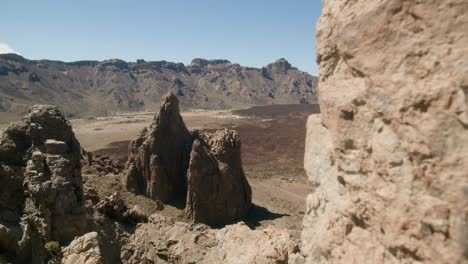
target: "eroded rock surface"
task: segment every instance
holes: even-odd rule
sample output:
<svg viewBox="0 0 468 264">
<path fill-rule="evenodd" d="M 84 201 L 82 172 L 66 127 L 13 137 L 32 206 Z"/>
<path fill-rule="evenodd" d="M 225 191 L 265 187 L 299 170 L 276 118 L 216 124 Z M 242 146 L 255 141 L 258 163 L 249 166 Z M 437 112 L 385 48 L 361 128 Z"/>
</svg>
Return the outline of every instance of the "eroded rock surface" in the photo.
<svg viewBox="0 0 468 264">
<path fill-rule="evenodd" d="M 129 242 L 122 250 L 121 260 L 125 263 L 240 263 L 287 263 L 290 256 L 298 252 L 298 244 L 287 231 L 270 228 L 263 230 L 251 230 L 243 223 L 227 226 L 221 230 L 212 229 L 202 224 L 190 224 L 174 221 L 159 215 L 155 214 L 150 217 L 150 223 L 139 225 L 134 235 L 129 238 Z"/>
<path fill-rule="evenodd" d="M 62 250 L 63 256 L 61 263 L 66 264 L 98 264 L 109 263 L 104 260 L 100 248 L 101 244 L 98 238 L 98 233 L 94 232 L 91 232 L 77 238 L 71 242 L 69 246 L 68 246 Z"/>
<path fill-rule="evenodd" d="M 44 245 L 49 241 L 64 241 L 71 240 L 77 235 L 81 235 L 86 227 L 86 217 L 84 209 L 84 200 L 81 175 L 80 152 L 80 146 L 68 122 L 55 106 L 43 105 L 36 105 L 30 109 L 28 114 L 20 121 L 12 124 L 3 134 L 0 140 L 0 232 L 10 238 L 7 245 L 0 238 L 0 252 L 5 252 L 16 259 L 16 262 L 25 262 L 42 263 L 46 256 Z"/>
<path fill-rule="evenodd" d="M 187 216 L 195 222 L 213 225 L 227 223 L 246 215 L 251 206 L 251 189 L 243 170 L 241 159 L 241 144 L 239 135 L 234 131 L 225 129 L 217 131 L 213 133 L 205 133 L 198 131 L 193 132 L 194 140 L 190 157 L 190 161 L 188 171 L 188 184 L 186 208 L 185 211 Z"/>
<path fill-rule="evenodd" d="M 329 1 L 324 1 L 322 16 L 317 27 L 317 43 L 320 72 L 319 94 L 322 115 L 309 118 L 305 164 L 309 178 L 317 190 L 307 198 L 307 214 L 304 220 L 303 249 L 307 263 L 415 263 L 466 263 L 468 255 L 468 216 L 468 77 L 468 35 L 465 31 L 468 27 L 468 3 L 462 0 L 434 1 L 404 1 L 396 0 L 374 1 Z"/>
<path fill-rule="evenodd" d="M 167 202 L 176 199 L 186 199 L 186 215 L 195 222 L 216 225 L 226 224 L 246 215 L 251 206 L 251 190 L 244 173 L 241 161 L 241 145 L 239 135 L 234 131 L 226 129 L 211 133 L 196 131 L 189 132 L 186 127 L 179 112 L 177 97 L 169 92 L 162 101 L 160 109 L 150 127 L 142 130 L 138 138 L 130 143 L 125 184 L 128 191 L 145 195 L 153 199 Z"/>
<path fill-rule="evenodd" d="M 163 97 L 159 111 L 150 127 L 143 129 L 137 139 L 133 140 L 130 144 L 129 149 L 129 158 L 126 166 L 127 170 L 125 181 L 125 185 L 127 189 L 137 194 L 145 195 L 153 199 L 157 199 L 163 201 L 169 201 L 185 194 L 186 190 L 186 176 L 192 139 L 179 113 L 178 100 L 174 94 L 170 93 Z"/>
</svg>

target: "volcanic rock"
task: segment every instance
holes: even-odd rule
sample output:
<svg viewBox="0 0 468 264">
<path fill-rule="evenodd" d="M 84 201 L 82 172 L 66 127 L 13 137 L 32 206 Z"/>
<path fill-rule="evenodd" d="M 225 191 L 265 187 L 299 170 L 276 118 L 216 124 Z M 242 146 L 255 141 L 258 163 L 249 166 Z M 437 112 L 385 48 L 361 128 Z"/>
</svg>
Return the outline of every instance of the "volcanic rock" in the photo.
<svg viewBox="0 0 468 264">
<path fill-rule="evenodd" d="M 262 230 L 251 230 L 243 223 L 227 226 L 219 230 L 211 229 L 207 226 L 202 224 L 192 224 L 175 221 L 157 214 L 152 214 L 149 222 L 139 225 L 134 233 L 129 239 L 127 244 L 122 248 L 121 259 L 124 263 L 248 263 L 287 263 L 290 257 L 298 251 L 298 243 L 286 230 L 278 230 L 270 227 Z"/>
<path fill-rule="evenodd" d="M 94 154 L 90 152 L 86 152 L 82 147 L 81 150 L 82 172 L 86 174 L 100 175 L 102 176 L 110 174 L 118 175 L 124 172 L 125 166 L 122 162 L 113 159 L 108 156 L 104 155 Z"/>
<path fill-rule="evenodd" d="M 63 257 L 61 261 L 62 264 L 98 264 L 109 263 L 104 260 L 102 255 L 100 247 L 102 246 L 99 240 L 98 232 L 91 232 L 75 239 L 70 243 L 71 244 L 62 250 Z"/>
<path fill-rule="evenodd" d="M 195 222 L 203 223 L 213 225 L 224 224 L 239 218 L 245 216 L 251 205 L 251 189 L 243 170 L 241 159 L 241 144 L 239 135 L 235 131 L 225 129 L 210 133 L 205 133 L 197 131 L 193 131 L 194 141 L 190 157 L 190 161 L 188 171 L 188 181 L 187 200 L 185 212 L 187 216 Z"/>
<path fill-rule="evenodd" d="M 129 150 L 129 157 L 126 165 L 127 171 L 125 181 L 125 185 L 128 190 L 138 194 L 145 195 L 155 200 L 168 201 L 185 195 L 186 189 L 186 173 L 188 165 L 190 149 L 192 142 L 191 136 L 185 125 L 179 112 L 178 101 L 177 97 L 173 93 L 168 93 L 162 100 L 161 106 L 150 127 L 142 130 L 137 138 L 130 143 Z"/>
<path fill-rule="evenodd" d="M 10 236 L 14 234 L 6 249 L 4 243 L 0 243 L 0 251 L 15 257 L 17 262 L 25 262 L 42 263 L 45 259 L 45 243 L 49 241 L 57 241 L 61 242 L 73 239 L 77 235 L 82 235 L 86 226 L 86 217 L 84 209 L 84 200 L 81 175 L 80 152 L 80 146 L 74 135 L 71 126 L 55 106 L 43 105 L 35 105 L 21 121 L 12 124 L 3 134 L 0 139 L 0 212 L 0 220 L 1 232 Z"/>
<path fill-rule="evenodd" d="M 404 1 L 396 0 L 374 1 L 330 1 L 324 1 L 322 16 L 317 27 L 317 43 L 320 72 L 319 94 L 321 114 L 308 119 L 305 164 L 309 179 L 317 188 L 307 199 L 307 214 L 304 219 L 304 228 L 302 236 L 303 248 L 307 263 L 468 263 L 468 258 L 468 99 L 468 53 L 466 49 L 468 45 L 468 4 L 462 0 L 432 1 Z"/>
<path fill-rule="evenodd" d="M 155 200 L 168 201 L 178 198 L 186 199 L 186 215 L 193 221 L 213 225 L 225 224 L 233 221 L 245 215 L 251 206 L 251 190 L 244 173 L 241 160 L 241 148 L 240 137 L 234 130 L 221 130 L 214 133 L 207 133 L 196 131 L 189 133 L 179 113 L 177 97 L 170 92 L 164 98 L 152 125 L 148 128 L 143 129 L 137 139 L 131 142 L 129 149 L 129 158 L 126 165 L 127 170 L 125 181 L 125 185 L 128 190 L 137 194 L 143 194 Z"/>
<path fill-rule="evenodd" d="M 95 207 L 97 211 L 102 213 L 111 218 L 121 222 L 131 223 L 134 224 L 142 222 L 146 222 L 148 220 L 148 216 L 145 214 L 136 206 L 133 208 L 128 208 L 124 201 L 120 197 L 118 193 L 115 193 L 111 195 L 98 202 Z"/>
</svg>

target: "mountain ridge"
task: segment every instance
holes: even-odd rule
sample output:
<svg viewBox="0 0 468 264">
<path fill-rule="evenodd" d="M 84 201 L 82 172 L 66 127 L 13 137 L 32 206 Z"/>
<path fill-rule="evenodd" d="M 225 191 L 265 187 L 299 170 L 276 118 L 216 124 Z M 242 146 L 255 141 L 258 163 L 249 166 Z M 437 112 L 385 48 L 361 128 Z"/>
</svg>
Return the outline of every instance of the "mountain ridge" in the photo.
<svg viewBox="0 0 468 264">
<path fill-rule="evenodd" d="M 161 97 L 168 91 L 174 92 L 180 99 L 182 109 L 225 109 L 246 107 L 255 105 L 313 103 L 317 102 L 316 92 L 317 78 L 292 66 L 286 59 L 280 59 L 261 68 L 248 67 L 222 59 L 211 60 L 196 58 L 188 65 L 165 61 L 147 61 L 140 59 L 135 62 L 128 62 L 118 59 L 100 61 L 88 60 L 69 62 L 50 60 L 30 60 L 16 54 L 0 54 L 0 119 L 4 121 L 24 113 L 28 106 L 37 103 L 46 103 L 58 105 L 69 117 L 104 116 L 122 112 L 155 110 Z"/>
</svg>

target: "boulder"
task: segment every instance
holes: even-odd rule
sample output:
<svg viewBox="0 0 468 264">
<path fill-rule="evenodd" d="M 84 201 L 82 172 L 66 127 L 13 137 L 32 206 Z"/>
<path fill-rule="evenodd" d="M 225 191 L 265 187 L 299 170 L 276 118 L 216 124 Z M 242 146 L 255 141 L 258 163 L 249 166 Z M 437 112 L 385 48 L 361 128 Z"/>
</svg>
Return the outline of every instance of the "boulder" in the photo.
<svg viewBox="0 0 468 264">
<path fill-rule="evenodd" d="M 109 263 L 104 260 L 101 251 L 101 244 L 97 232 L 91 232 L 83 235 L 83 236 L 75 238 L 70 244 L 70 245 L 62 249 L 62 254 L 63 256 L 61 262 L 63 264 L 98 264 Z"/>
<path fill-rule="evenodd" d="M 0 199 L 0 224 L 7 234 L 15 233 L 18 243 L 14 240 L 8 245 L 10 253 L 16 256 L 17 262 L 25 262 L 42 263 L 46 257 L 44 246 L 47 241 L 57 241 L 62 242 L 70 240 L 84 232 L 86 225 L 86 215 L 84 209 L 84 199 L 81 174 L 80 153 L 80 145 L 76 139 L 69 123 L 55 106 L 43 105 L 34 105 L 21 121 L 11 124 L 2 135 L 0 139 L 0 190 L 2 195 Z"/>
<path fill-rule="evenodd" d="M 309 178 L 316 188 L 307 200 L 307 209 L 302 236 L 303 252 L 308 263 L 468 263 L 468 117 L 468 53 L 466 49 L 468 45 L 468 4 L 462 0 L 432 1 L 409 1 L 395 0 L 373 1 L 339 1 L 323 0 L 323 12 L 317 27 L 317 46 L 320 77 L 318 92 L 320 101 L 321 115 L 310 118 L 307 127 L 305 166 Z"/>
<path fill-rule="evenodd" d="M 245 216 L 251 206 L 251 189 L 243 170 L 241 159 L 241 144 L 239 135 L 235 131 L 225 129 L 210 133 L 205 133 L 198 131 L 193 132 L 194 141 L 190 155 L 190 161 L 188 171 L 188 186 L 185 213 L 192 221 L 212 225 L 225 224 Z"/>
<path fill-rule="evenodd" d="M 130 143 L 129 150 L 129 157 L 126 166 L 125 186 L 128 190 L 138 194 L 145 195 L 155 200 L 168 201 L 185 195 L 186 189 L 186 176 L 192 139 L 179 113 L 178 100 L 174 94 L 169 93 L 164 96 L 159 110 L 152 123 L 149 127 L 142 130 L 137 138 Z"/>
</svg>

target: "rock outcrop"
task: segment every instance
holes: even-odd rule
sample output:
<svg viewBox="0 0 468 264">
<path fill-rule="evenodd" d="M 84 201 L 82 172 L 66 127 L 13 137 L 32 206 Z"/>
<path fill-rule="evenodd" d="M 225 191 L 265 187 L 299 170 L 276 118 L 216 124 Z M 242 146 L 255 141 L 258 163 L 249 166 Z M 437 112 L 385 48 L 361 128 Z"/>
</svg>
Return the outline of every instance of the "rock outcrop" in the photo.
<svg viewBox="0 0 468 264">
<path fill-rule="evenodd" d="M 131 142 L 129 148 L 129 158 L 126 165 L 125 185 L 128 190 L 137 194 L 142 194 L 156 200 L 167 201 L 186 198 L 186 215 L 193 221 L 212 225 L 225 224 L 245 216 L 251 205 L 251 190 L 244 173 L 241 161 L 241 145 L 239 135 L 234 131 L 228 129 L 211 133 L 197 131 L 189 132 L 186 127 L 179 112 L 177 96 L 169 92 L 163 99 L 159 111 L 156 115 L 153 124 L 148 128 L 143 129 L 137 139 Z"/>
<path fill-rule="evenodd" d="M 187 199 L 185 212 L 188 217 L 196 222 L 214 225 L 219 224 L 227 223 L 246 215 L 251 205 L 251 189 L 243 170 L 241 159 L 241 147 L 240 136 L 234 131 L 225 129 L 210 133 L 205 133 L 198 131 L 193 132 L 194 140 L 190 157 L 190 161 L 188 171 L 188 182 Z"/>
<path fill-rule="evenodd" d="M 374 1 L 329 1 L 324 1 L 323 12 L 317 27 L 317 43 L 320 72 L 319 95 L 322 115 L 309 117 L 308 125 L 305 165 L 309 178 L 317 189 L 307 198 L 307 214 L 304 219 L 303 248 L 307 263 L 466 263 L 468 259 L 468 78 L 467 53 L 468 39 L 468 3 L 462 0 L 434 1 L 406 1 L 396 0 Z"/>
<path fill-rule="evenodd" d="M 64 264 L 100 264 L 109 263 L 103 257 L 101 251 L 101 244 L 98 238 L 99 238 L 98 233 L 94 232 L 91 232 L 77 238 L 70 243 L 71 244 L 62 250 L 63 258 L 62 256 L 61 263 Z"/>
<path fill-rule="evenodd" d="M 5 252 L 9 255 L 15 257 L 17 262 L 26 262 L 41 263 L 46 259 L 45 243 L 49 241 L 57 241 L 61 242 L 73 239 L 77 235 L 82 235 L 86 226 L 86 215 L 84 209 L 84 199 L 81 174 L 80 153 L 80 146 L 74 135 L 71 126 L 55 106 L 37 105 L 30 109 L 28 114 L 21 121 L 14 123 L 5 131 L 0 139 L 0 229 L 6 236 L 1 235 L 0 244 L 0 252 Z M 5 237 L 9 238 L 8 244 L 2 243 Z"/>
<path fill-rule="evenodd" d="M 129 156 L 127 164 L 127 174 L 125 180 L 125 185 L 127 189 L 137 194 L 145 195 L 153 199 L 158 199 L 164 202 L 172 200 L 179 196 L 183 196 L 186 191 L 186 174 L 192 141 L 190 134 L 185 125 L 179 112 L 178 99 L 174 94 L 170 93 L 163 98 L 159 111 L 155 117 L 152 125 L 148 128 L 143 129 L 137 139 L 133 140 L 130 144 L 129 149 Z"/>
<path fill-rule="evenodd" d="M 110 218 L 121 222 L 134 224 L 142 222 L 147 222 L 149 217 L 145 214 L 136 206 L 132 208 L 128 208 L 123 199 L 119 196 L 118 192 L 111 195 L 98 202 L 95 207 L 96 210 L 101 213 L 104 214 Z"/>
<path fill-rule="evenodd" d="M 155 214 L 150 217 L 149 223 L 141 224 L 129 239 L 128 243 L 122 249 L 121 258 L 124 263 L 230 263 L 287 263 L 290 257 L 298 252 L 298 242 L 293 239 L 287 231 L 270 228 L 259 230 L 251 230 L 243 223 L 227 226 L 219 230 L 212 229 L 202 224 L 189 224 L 181 222 L 176 222 L 160 215 Z"/>
<path fill-rule="evenodd" d="M 91 174 L 104 176 L 110 174 L 118 175 L 123 172 L 125 168 L 125 164 L 124 164 L 117 160 L 115 160 L 105 155 L 94 154 L 86 151 L 81 147 L 81 152 L 82 172 L 85 174 Z"/>
</svg>

